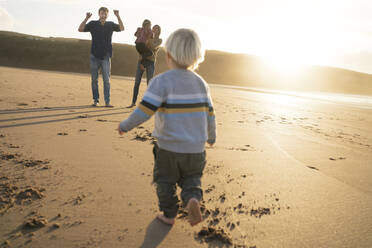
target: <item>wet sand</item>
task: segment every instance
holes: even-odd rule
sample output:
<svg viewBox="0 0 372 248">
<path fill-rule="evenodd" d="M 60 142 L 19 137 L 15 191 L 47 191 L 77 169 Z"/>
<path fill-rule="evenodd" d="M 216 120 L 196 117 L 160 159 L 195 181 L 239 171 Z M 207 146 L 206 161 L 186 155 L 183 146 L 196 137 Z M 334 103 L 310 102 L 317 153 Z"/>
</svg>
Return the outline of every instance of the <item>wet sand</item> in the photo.
<svg viewBox="0 0 372 248">
<path fill-rule="evenodd" d="M 0 247 L 235 247 L 372 247 L 372 109 L 307 98 L 247 91 L 211 85 L 211 90 L 216 109 L 218 134 L 216 146 L 207 149 L 207 164 L 203 178 L 204 200 L 202 204 L 205 221 L 195 227 L 190 227 L 186 219 L 187 213 L 181 209 L 175 225 L 171 228 L 154 219 L 158 211 L 156 195 L 152 181 L 153 160 L 151 150 L 153 119 L 121 137 L 115 131 L 119 122 L 129 115 L 133 109 L 126 108 L 131 102 L 133 79 L 113 76 L 111 86 L 112 103 L 116 108 L 91 107 L 90 75 L 74 74 L 0 67 Z M 139 100 L 147 86 L 143 81 L 140 92 Z M 103 97 L 102 83 L 100 79 L 101 102 Z"/>
</svg>

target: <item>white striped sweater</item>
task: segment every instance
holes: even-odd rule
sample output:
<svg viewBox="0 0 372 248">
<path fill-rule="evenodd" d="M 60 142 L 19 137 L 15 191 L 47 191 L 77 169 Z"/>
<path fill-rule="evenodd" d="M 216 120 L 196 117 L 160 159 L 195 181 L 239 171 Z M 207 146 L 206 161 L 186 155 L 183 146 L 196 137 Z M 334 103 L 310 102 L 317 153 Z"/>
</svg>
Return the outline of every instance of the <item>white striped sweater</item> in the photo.
<svg viewBox="0 0 372 248">
<path fill-rule="evenodd" d="M 150 82 L 148 87 L 140 104 L 128 118 L 120 123 L 120 129 L 125 132 L 129 131 L 147 120 L 155 113 L 155 127 L 152 134 L 157 140 L 159 147 L 169 151 L 181 153 L 199 153 L 204 151 L 206 142 L 211 144 L 215 143 L 216 137 L 216 128 L 215 117 L 212 100 L 209 92 L 209 88 L 207 84 L 199 75 L 192 71 L 180 69 L 173 69 L 154 77 Z"/>
</svg>

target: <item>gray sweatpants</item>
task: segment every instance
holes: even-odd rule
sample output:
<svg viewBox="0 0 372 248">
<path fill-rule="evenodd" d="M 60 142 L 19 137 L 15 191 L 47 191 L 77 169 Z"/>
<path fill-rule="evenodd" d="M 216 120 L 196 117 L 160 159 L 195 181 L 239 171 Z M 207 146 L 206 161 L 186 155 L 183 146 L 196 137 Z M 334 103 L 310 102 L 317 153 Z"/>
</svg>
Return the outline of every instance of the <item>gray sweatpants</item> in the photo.
<svg viewBox="0 0 372 248">
<path fill-rule="evenodd" d="M 177 214 L 179 206 L 179 200 L 176 193 L 176 185 L 182 188 L 181 197 L 184 205 L 186 205 L 191 198 L 195 198 L 200 201 L 202 198 L 203 192 L 201 188 L 201 178 L 206 162 L 206 155 L 205 151 L 201 153 L 177 153 L 161 149 L 155 143 L 153 150 L 155 164 L 154 162 L 153 180 L 156 185 L 156 189 L 159 202 L 160 211 L 164 212 L 164 215 L 169 218 L 174 218 Z"/>
</svg>

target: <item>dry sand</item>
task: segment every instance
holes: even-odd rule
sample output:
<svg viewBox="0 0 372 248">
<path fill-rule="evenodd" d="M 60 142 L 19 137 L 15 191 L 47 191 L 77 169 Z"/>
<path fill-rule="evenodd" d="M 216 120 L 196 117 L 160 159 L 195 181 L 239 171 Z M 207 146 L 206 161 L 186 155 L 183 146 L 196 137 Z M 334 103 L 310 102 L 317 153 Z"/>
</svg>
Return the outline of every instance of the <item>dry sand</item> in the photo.
<svg viewBox="0 0 372 248">
<path fill-rule="evenodd" d="M 372 247 L 372 110 L 328 102 L 280 95 L 249 92 L 215 86 L 211 88 L 217 114 L 218 140 L 214 148 L 207 149 L 208 163 L 203 177 L 205 222 L 195 227 L 190 227 L 185 218 L 185 213 L 181 210 L 175 225 L 171 228 L 155 219 L 158 208 L 152 178 L 153 157 L 150 133 L 153 125 L 152 120 L 121 137 L 115 131 L 118 123 L 129 115 L 132 110 L 125 107 L 130 104 L 133 80 L 119 77 L 112 77 L 112 109 L 88 107 L 91 103 L 90 75 L 61 73 L 0 67 L 0 247 L 222 247 L 231 245 L 237 247 Z M 140 92 L 140 98 L 146 86 L 144 82 Z"/>
</svg>

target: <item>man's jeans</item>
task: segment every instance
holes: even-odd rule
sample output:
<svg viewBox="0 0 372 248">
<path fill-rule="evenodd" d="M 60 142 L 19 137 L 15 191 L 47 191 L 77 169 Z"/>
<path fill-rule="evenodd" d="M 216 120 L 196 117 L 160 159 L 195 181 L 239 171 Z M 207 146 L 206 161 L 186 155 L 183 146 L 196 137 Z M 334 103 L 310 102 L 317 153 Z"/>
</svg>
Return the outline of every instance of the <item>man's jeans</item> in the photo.
<svg viewBox="0 0 372 248">
<path fill-rule="evenodd" d="M 95 103 L 99 102 L 98 78 L 98 72 L 101 67 L 103 80 L 104 90 L 104 99 L 106 104 L 110 104 L 110 80 L 111 60 L 110 56 L 106 55 L 103 60 L 96 58 L 94 55 L 90 54 L 90 66 L 92 82 L 91 83 L 92 89 L 93 99 Z"/>
<path fill-rule="evenodd" d="M 138 93 L 141 81 L 144 71 L 141 70 L 140 67 L 141 62 L 139 61 L 137 65 L 137 68 L 135 80 L 135 84 L 133 89 L 133 93 L 132 104 L 135 104 L 137 100 Z M 146 72 L 147 84 L 148 84 L 154 74 L 155 65 L 154 61 L 146 60 L 144 62 L 145 69 L 146 67 Z"/>
</svg>

